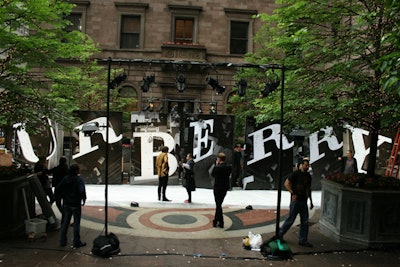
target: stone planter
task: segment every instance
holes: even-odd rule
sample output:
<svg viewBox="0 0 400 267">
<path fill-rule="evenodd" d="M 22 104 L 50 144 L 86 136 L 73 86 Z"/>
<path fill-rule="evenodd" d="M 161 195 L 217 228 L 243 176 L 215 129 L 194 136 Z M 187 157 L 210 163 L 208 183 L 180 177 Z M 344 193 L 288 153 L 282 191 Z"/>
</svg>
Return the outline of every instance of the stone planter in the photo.
<svg viewBox="0 0 400 267">
<path fill-rule="evenodd" d="M 383 191 L 367 190 L 345 187 L 337 183 L 325 179 L 321 181 L 322 185 L 320 227 L 324 234 L 333 238 L 338 241 L 352 243 L 368 247 L 374 247 L 388 245 L 400 245 L 400 191 Z"/>
<path fill-rule="evenodd" d="M 27 218 L 27 213 L 28 211 L 31 218 L 35 216 L 35 198 L 28 181 L 27 176 L 21 176 L 21 177 L 9 179 L 4 179 L 0 180 L 0 212 L 1 216 L 0 225 L 0 238 L 9 237 L 19 235 L 25 233 L 25 221 Z M 25 201 L 23 192 L 25 192 L 26 202 Z"/>
</svg>

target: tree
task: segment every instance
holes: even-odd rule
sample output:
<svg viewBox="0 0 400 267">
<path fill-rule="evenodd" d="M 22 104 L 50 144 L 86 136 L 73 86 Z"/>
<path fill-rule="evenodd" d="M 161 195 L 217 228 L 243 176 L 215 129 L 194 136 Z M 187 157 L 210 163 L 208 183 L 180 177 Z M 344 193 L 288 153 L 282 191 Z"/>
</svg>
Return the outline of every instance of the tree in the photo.
<svg viewBox="0 0 400 267">
<path fill-rule="evenodd" d="M 8 126 L 16 122 L 30 122 L 29 126 L 40 120 L 42 116 L 49 116 L 65 124 L 71 121 L 72 115 L 72 110 L 82 108 L 84 103 L 100 102 L 99 100 L 91 101 L 93 96 L 105 96 L 105 86 L 99 83 L 106 80 L 106 72 L 104 67 L 97 66 L 96 61 L 90 59 L 99 50 L 89 37 L 78 31 L 67 31 L 67 27 L 70 23 L 65 17 L 71 12 L 73 5 L 61 0 L 6 0 L 0 2 L 0 126 Z M 62 64 L 66 62 L 72 62 L 75 64 Z"/>
<path fill-rule="evenodd" d="M 400 94 L 400 83 L 399 79 L 400 75 L 400 49 L 397 49 L 384 56 L 379 60 L 380 70 L 382 73 L 382 84 L 384 90 L 391 90 L 392 88 L 397 89 L 397 93 Z M 400 29 L 400 5 L 398 1 L 394 0 L 384 2 L 386 7 L 389 11 L 388 15 L 395 25 L 393 27 L 393 31 L 385 33 L 382 39 L 383 45 L 390 44 L 397 44 L 397 47 L 399 47 L 400 41 L 400 32 L 395 29 Z"/>
<path fill-rule="evenodd" d="M 370 131 L 370 150 L 367 173 L 373 175 L 375 171 L 378 134 L 385 129 L 394 129 L 400 121 L 400 102 L 398 82 L 390 82 L 399 77 L 392 74 L 398 70 L 399 42 L 398 34 L 399 30 L 398 13 L 393 13 L 393 7 L 399 5 L 395 0 L 336 0 L 330 1 L 308 0 L 281 0 L 273 15 L 263 14 L 259 16 L 263 21 L 263 27 L 256 36 L 261 48 L 255 53 L 248 56 L 248 61 L 260 64 L 265 63 L 278 63 L 286 66 L 285 92 L 285 129 L 299 127 L 311 131 L 316 131 L 326 126 L 342 126 L 347 123 Z M 254 107 L 255 118 L 260 122 L 279 119 L 280 101 L 279 89 L 267 96 L 249 100 Z M 252 79 L 253 73 L 248 73 L 247 77 L 252 80 L 249 87 L 258 90 L 262 85 L 258 82 L 259 78 Z"/>
</svg>

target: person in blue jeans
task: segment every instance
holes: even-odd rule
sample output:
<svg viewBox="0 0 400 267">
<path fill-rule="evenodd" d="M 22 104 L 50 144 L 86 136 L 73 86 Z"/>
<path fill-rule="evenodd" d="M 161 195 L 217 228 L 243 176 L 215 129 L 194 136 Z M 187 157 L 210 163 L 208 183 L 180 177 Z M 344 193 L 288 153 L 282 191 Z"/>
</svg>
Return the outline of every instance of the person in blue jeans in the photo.
<svg viewBox="0 0 400 267">
<path fill-rule="evenodd" d="M 279 230 L 279 238 L 282 239 L 284 234 L 286 233 L 293 224 L 298 214 L 300 214 L 300 219 L 299 246 L 312 247 L 312 244 L 308 242 L 309 218 L 308 206 L 307 202 L 310 198 L 310 209 L 313 209 L 314 206 L 312 201 L 311 192 L 311 184 L 312 178 L 308 171 L 310 164 L 308 159 L 303 159 L 299 168 L 299 169 L 292 173 L 285 181 L 284 185 L 286 189 L 290 192 L 291 198 L 289 216 L 285 221 Z"/>
<path fill-rule="evenodd" d="M 61 228 L 60 233 L 60 246 L 65 247 L 67 243 L 67 236 L 68 228 L 70 224 L 71 217 L 73 216 L 74 220 L 73 229 L 73 243 L 72 247 L 77 248 L 82 247 L 86 245 L 86 243 L 81 241 L 80 236 L 80 229 L 81 213 L 82 207 L 86 201 L 86 194 L 85 185 L 83 179 L 79 176 L 80 169 L 78 164 L 74 164 L 70 166 L 68 175 L 64 177 L 60 183 L 56 188 L 57 194 L 62 198 L 63 208 L 63 212 Z"/>
</svg>

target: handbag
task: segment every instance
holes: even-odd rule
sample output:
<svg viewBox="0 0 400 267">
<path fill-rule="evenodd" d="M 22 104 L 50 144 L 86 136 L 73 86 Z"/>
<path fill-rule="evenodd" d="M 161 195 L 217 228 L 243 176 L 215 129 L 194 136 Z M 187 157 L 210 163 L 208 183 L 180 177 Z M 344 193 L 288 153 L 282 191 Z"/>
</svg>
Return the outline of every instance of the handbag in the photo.
<svg viewBox="0 0 400 267">
<path fill-rule="evenodd" d="M 120 251 L 120 243 L 118 238 L 115 234 L 111 233 L 106 236 L 105 235 L 101 235 L 95 238 L 93 242 L 93 246 L 91 251 L 94 255 L 102 257 L 110 257 L 119 253 Z"/>
</svg>

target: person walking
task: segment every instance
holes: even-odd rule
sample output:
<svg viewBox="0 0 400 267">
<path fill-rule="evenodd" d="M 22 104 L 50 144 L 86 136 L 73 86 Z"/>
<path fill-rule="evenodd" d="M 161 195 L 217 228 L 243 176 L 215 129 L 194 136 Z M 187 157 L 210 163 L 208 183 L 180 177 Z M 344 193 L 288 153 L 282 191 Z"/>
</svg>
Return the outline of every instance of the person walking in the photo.
<svg viewBox="0 0 400 267">
<path fill-rule="evenodd" d="M 211 176 L 215 179 L 214 184 L 213 191 L 216 208 L 213 223 L 213 227 L 217 227 L 224 228 L 224 223 L 222 205 L 225 197 L 230 186 L 230 176 L 232 171 L 232 167 L 225 162 L 226 158 L 226 153 L 219 152 L 215 164 L 211 172 Z"/>
<path fill-rule="evenodd" d="M 161 153 L 157 156 L 156 161 L 156 165 L 158 176 L 159 181 L 158 188 L 158 198 L 159 202 L 162 198 L 162 201 L 170 201 L 166 196 L 166 190 L 168 183 L 168 174 L 169 170 L 168 159 L 168 153 L 169 149 L 166 145 L 161 149 Z"/>
<path fill-rule="evenodd" d="M 187 203 L 191 203 L 192 201 L 192 196 L 191 192 L 196 190 L 196 187 L 194 173 L 194 167 L 195 163 L 193 159 L 192 153 L 188 153 L 186 157 L 186 162 L 182 164 L 184 171 L 184 180 L 183 182 L 185 187 L 188 194 L 188 199 L 184 202 Z"/>
<path fill-rule="evenodd" d="M 85 185 L 83 179 L 79 176 L 80 169 L 78 164 L 72 164 L 69 170 L 69 174 L 65 176 L 56 188 L 57 194 L 60 194 L 63 204 L 63 214 L 61 227 L 60 234 L 60 246 L 65 247 L 67 243 L 67 234 L 71 219 L 72 216 L 74 220 L 73 229 L 73 243 L 72 247 L 75 248 L 86 246 L 86 243 L 81 241 L 80 234 L 80 227 L 82 206 L 86 203 L 86 192 Z"/>
<path fill-rule="evenodd" d="M 313 209 L 314 206 L 312 201 L 311 192 L 311 186 L 312 178 L 308 171 L 310 164 L 308 159 L 303 159 L 300 165 L 298 170 L 294 171 L 285 181 L 284 185 L 286 189 L 290 192 L 291 196 L 290 208 L 289 215 L 279 230 L 279 239 L 282 239 L 284 235 L 289 229 L 293 224 L 298 214 L 300 214 L 300 221 L 299 242 L 299 246 L 312 247 L 312 244 L 308 242 L 309 218 L 308 206 L 307 203 L 310 198 L 310 209 Z"/>
<path fill-rule="evenodd" d="M 61 157 L 59 160 L 59 165 L 53 168 L 52 170 L 53 176 L 52 183 L 52 187 L 54 187 L 54 193 L 56 205 L 62 215 L 63 209 L 62 205 L 61 196 L 60 195 L 56 193 L 56 188 L 62 180 L 64 177 L 68 175 L 69 171 L 67 163 L 67 159 L 65 157 Z"/>
<path fill-rule="evenodd" d="M 347 150 L 346 154 L 347 155 L 343 157 L 339 157 L 339 159 L 341 162 L 341 172 L 345 174 L 354 174 L 358 173 L 358 168 L 357 161 L 353 156 L 353 151 L 351 150 Z"/>
</svg>

